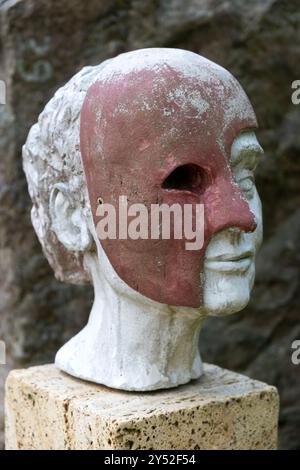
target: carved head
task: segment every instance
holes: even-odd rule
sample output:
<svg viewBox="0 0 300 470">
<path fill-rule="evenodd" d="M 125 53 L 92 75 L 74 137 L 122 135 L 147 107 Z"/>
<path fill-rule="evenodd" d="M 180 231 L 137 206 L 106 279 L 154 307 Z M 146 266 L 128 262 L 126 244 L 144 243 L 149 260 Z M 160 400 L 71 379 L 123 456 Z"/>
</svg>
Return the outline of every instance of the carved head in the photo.
<svg viewBox="0 0 300 470">
<path fill-rule="evenodd" d="M 261 206 L 255 186 L 253 172 L 262 151 L 254 134 L 257 124 L 253 109 L 244 91 L 232 75 L 221 67 L 194 53 L 173 49 L 145 49 L 123 54 L 98 66 L 84 69 L 62 88 L 48 104 L 30 133 L 24 149 L 24 166 L 33 203 L 32 220 L 47 257 L 59 279 L 79 283 L 91 279 L 84 266 L 85 253 L 93 253 L 101 259 L 95 227 L 98 221 L 97 206 L 99 199 L 118 208 L 120 196 L 126 196 L 129 203 L 180 205 L 190 204 L 194 217 L 197 204 L 204 205 L 204 244 L 199 250 L 186 250 L 186 239 L 155 240 L 151 239 L 107 239 L 101 241 L 101 249 L 120 279 L 136 293 L 163 304 L 198 308 L 203 306 L 212 314 L 232 313 L 244 307 L 248 301 L 254 278 L 254 257 L 262 235 Z"/>
</svg>

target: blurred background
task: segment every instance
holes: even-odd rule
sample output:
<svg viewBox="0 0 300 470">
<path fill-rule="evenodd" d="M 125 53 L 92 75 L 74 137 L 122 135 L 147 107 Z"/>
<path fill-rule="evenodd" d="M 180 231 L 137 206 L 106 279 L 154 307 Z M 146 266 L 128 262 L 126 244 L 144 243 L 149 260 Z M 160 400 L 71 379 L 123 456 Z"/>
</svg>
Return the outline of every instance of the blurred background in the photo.
<svg viewBox="0 0 300 470">
<path fill-rule="evenodd" d="M 280 449 L 300 449 L 300 366 L 291 364 L 292 342 L 300 337 L 300 190 L 300 107 L 291 103 L 291 83 L 300 78 L 300 4 L 298 0 L 60 0 L 0 0 L 0 79 L 5 80 L 7 90 L 6 105 L 0 105 L 0 339 L 7 343 L 7 365 L 0 365 L 0 440 L 3 447 L 3 389 L 5 377 L 9 369 L 53 361 L 56 350 L 85 324 L 93 296 L 91 287 L 65 285 L 55 280 L 31 226 L 29 197 L 21 163 L 21 149 L 29 129 L 55 91 L 85 65 L 93 65 L 125 51 L 146 47 L 170 47 L 187 49 L 203 55 L 230 70 L 238 79 L 248 94 L 257 114 L 260 126 L 258 137 L 265 151 L 265 158 L 257 172 L 257 185 L 263 202 L 264 222 L 264 243 L 258 257 L 256 284 L 250 305 L 241 313 L 228 318 L 208 320 L 201 335 L 201 351 L 204 360 L 248 375 L 276 386 L 281 396 Z"/>
</svg>

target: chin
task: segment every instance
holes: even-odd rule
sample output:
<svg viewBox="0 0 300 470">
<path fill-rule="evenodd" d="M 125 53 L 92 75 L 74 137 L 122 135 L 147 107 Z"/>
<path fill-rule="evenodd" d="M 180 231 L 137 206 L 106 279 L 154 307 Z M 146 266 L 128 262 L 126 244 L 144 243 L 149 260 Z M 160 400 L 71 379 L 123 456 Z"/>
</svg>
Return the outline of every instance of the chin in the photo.
<svg viewBox="0 0 300 470">
<path fill-rule="evenodd" d="M 228 273 L 212 271 L 209 270 L 205 271 L 204 302 L 204 306 L 209 316 L 224 316 L 239 312 L 246 307 L 250 299 L 250 294 L 253 286 L 255 271 L 254 264 L 247 272 L 241 273 Z"/>
</svg>

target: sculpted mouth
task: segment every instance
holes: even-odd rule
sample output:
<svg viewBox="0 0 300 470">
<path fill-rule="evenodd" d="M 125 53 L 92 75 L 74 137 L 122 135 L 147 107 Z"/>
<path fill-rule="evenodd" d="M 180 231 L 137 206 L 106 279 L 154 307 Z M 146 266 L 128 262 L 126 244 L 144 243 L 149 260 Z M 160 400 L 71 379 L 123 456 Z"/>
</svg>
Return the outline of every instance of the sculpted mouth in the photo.
<svg viewBox="0 0 300 470">
<path fill-rule="evenodd" d="M 246 252 L 235 254 L 224 254 L 211 258 L 205 258 L 205 267 L 210 270 L 216 271 L 239 272 L 244 272 L 248 270 L 252 263 L 254 255 L 253 251 L 246 251 Z"/>
</svg>

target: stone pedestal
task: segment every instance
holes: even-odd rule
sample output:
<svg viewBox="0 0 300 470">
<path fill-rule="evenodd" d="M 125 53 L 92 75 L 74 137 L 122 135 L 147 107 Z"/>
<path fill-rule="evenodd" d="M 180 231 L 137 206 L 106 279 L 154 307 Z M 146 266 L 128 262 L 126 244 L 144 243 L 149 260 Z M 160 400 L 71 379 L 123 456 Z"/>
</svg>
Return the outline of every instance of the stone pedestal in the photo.
<svg viewBox="0 0 300 470">
<path fill-rule="evenodd" d="M 10 373 L 6 385 L 6 449 L 125 449 L 165 449 L 275 449 L 277 444 L 278 396 L 276 389 L 265 384 L 206 363 L 205 372 L 201 379 L 175 389 L 154 392 L 138 393 L 119 391 L 78 380 L 61 372 L 53 365 L 38 366 L 23 370 L 15 370 Z"/>
</svg>

